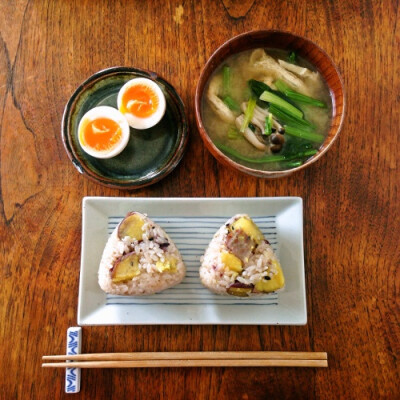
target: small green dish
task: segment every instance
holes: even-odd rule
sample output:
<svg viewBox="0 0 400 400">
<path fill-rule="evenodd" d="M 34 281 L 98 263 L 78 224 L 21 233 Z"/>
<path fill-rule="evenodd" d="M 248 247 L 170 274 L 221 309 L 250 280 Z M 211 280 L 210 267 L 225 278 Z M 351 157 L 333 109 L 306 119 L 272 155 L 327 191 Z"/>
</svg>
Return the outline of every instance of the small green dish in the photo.
<svg viewBox="0 0 400 400">
<path fill-rule="evenodd" d="M 188 139 L 188 125 L 183 102 L 173 87 L 166 81 L 159 77 L 155 73 L 135 68 L 121 67 L 113 67 L 97 72 L 80 85 L 71 97 L 66 106 L 63 114 L 61 130 L 63 143 L 69 157 L 76 169 L 85 176 L 103 185 L 120 189 L 135 189 L 155 183 L 164 177 L 176 167 L 182 158 Z M 144 77 L 155 81 L 160 87 L 165 95 L 167 106 L 165 114 L 161 121 L 155 126 L 146 130 L 137 130 L 130 127 L 130 137 L 127 147 L 118 156 L 108 159 L 97 159 L 84 152 L 79 143 L 78 136 L 78 129 L 79 121 L 87 111 L 98 106 L 109 106 L 117 108 L 117 98 L 119 90 L 127 81 L 137 77 Z"/>
</svg>

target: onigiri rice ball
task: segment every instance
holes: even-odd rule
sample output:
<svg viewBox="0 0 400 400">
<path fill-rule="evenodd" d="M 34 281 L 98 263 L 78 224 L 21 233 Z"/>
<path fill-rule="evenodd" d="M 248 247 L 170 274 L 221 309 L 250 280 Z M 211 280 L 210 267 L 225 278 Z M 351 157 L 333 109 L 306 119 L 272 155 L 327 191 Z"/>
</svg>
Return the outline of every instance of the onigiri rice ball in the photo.
<svg viewBox="0 0 400 400">
<path fill-rule="evenodd" d="M 204 254 L 201 261 L 200 276 L 203 285 L 216 294 L 245 297 L 261 295 L 282 289 L 286 283 L 281 266 L 271 246 L 253 220 L 247 214 L 238 214 L 229 219 L 215 234 Z"/>
<path fill-rule="evenodd" d="M 176 285 L 181 282 L 185 275 L 186 270 L 181 256 L 176 246 L 164 230 L 145 215 L 138 212 L 130 212 L 117 226 L 107 241 L 101 260 L 98 273 L 98 281 L 101 289 L 107 293 L 117 295 L 148 295 L 159 292 Z"/>
</svg>

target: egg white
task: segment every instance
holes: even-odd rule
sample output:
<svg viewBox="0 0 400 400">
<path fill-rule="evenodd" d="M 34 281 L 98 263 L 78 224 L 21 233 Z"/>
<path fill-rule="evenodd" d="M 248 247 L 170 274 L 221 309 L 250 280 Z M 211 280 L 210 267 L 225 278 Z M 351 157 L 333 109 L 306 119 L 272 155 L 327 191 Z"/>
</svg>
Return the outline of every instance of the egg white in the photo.
<svg viewBox="0 0 400 400">
<path fill-rule="evenodd" d="M 134 115 L 130 113 L 125 113 L 123 114 L 131 127 L 135 129 L 141 130 L 148 129 L 156 125 L 161 120 L 165 113 L 166 109 L 166 102 L 164 94 L 161 89 L 157 83 L 149 79 L 145 78 L 135 78 L 125 83 L 119 91 L 117 100 L 118 108 L 121 112 L 123 96 L 127 90 L 134 86 L 139 85 L 144 85 L 148 87 L 153 90 L 157 97 L 159 102 L 156 110 L 153 114 L 148 117 L 142 118 Z"/>
</svg>

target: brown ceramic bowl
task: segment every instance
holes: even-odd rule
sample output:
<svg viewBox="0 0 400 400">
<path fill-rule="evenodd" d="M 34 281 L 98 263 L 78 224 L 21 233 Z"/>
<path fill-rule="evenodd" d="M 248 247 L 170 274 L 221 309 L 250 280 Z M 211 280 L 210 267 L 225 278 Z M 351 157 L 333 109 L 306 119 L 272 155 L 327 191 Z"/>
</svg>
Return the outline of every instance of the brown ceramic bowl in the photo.
<svg viewBox="0 0 400 400">
<path fill-rule="evenodd" d="M 195 94 L 195 113 L 198 130 L 206 146 L 216 159 L 222 163 L 244 173 L 264 178 L 277 178 L 289 175 L 296 171 L 302 170 L 320 158 L 331 146 L 337 137 L 343 124 L 345 105 L 344 87 L 337 68 L 330 57 L 316 44 L 308 39 L 288 32 L 273 30 L 263 30 L 259 31 L 253 31 L 241 34 L 227 41 L 213 53 L 202 70 Z M 294 51 L 315 66 L 325 80 L 330 90 L 332 101 L 332 119 L 330 129 L 325 140 L 319 149 L 317 154 L 298 167 L 286 170 L 272 171 L 267 171 L 250 168 L 233 160 L 219 150 L 211 140 L 203 124 L 201 104 L 204 90 L 209 79 L 216 68 L 228 57 L 236 53 L 255 48 L 274 48 Z"/>
</svg>

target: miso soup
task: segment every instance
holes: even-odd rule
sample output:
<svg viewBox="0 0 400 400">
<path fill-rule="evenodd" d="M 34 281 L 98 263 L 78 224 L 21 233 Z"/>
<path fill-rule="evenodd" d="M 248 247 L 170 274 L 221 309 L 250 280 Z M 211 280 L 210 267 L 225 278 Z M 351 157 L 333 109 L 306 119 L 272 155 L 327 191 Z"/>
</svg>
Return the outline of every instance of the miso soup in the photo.
<svg viewBox="0 0 400 400">
<path fill-rule="evenodd" d="M 299 166 L 315 154 L 323 142 L 329 130 L 332 116 L 332 102 L 329 90 L 321 75 L 310 63 L 291 52 L 274 49 L 253 49 L 230 56 L 220 65 L 209 79 L 204 92 L 202 102 L 202 117 L 205 128 L 214 144 L 224 153 L 235 161 L 251 168 L 263 170 L 285 170 Z"/>
</svg>

